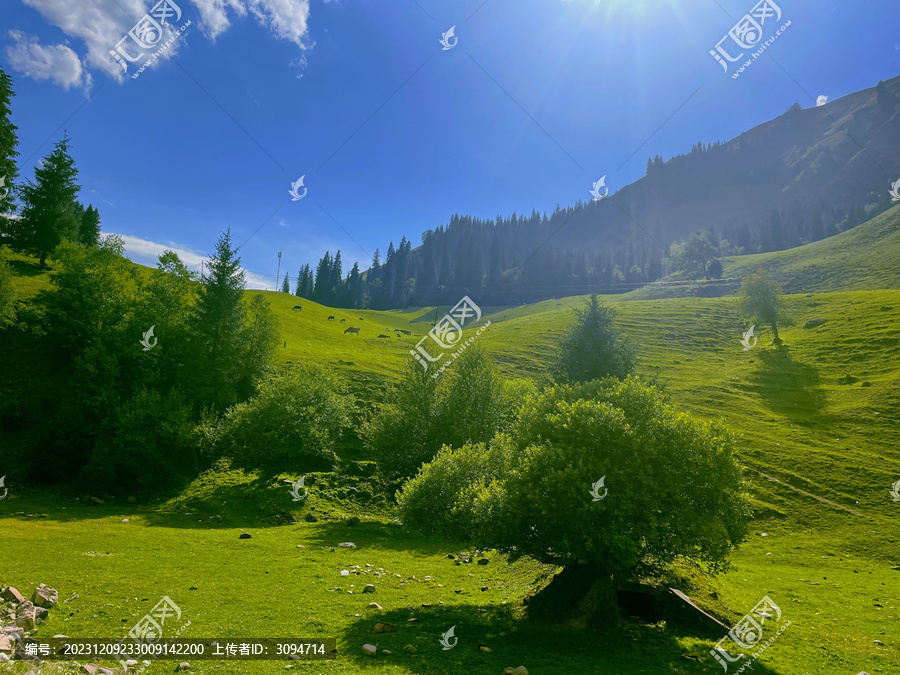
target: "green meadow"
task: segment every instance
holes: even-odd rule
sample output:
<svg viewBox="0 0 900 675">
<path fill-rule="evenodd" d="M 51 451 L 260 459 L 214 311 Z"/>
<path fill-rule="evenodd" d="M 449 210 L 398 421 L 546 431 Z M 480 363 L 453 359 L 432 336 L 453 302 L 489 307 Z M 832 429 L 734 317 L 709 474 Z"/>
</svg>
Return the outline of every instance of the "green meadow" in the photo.
<svg viewBox="0 0 900 675">
<path fill-rule="evenodd" d="M 120 638 L 163 596 L 169 596 L 182 610 L 183 638 L 284 637 L 336 638 L 338 654 L 330 661 L 204 661 L 185 658 L 196 673 L 501 674 L 506 667 L 524 665 L 531 675 L 718 673 L 721 667 L 709 654 L 715 643 L 672 623 L 647 624 L 631 617 L 586 632 L 525 619 L 523 600 L 547 583 L 556 568 L 487 551 L 488 565 L 460 564 L 446 555 L 474 552 L 463 544 L 423 537 L 402 527 L 361 444 L 352 445 L 340 471 L 316 473 L 305 501 L 293 502 L 285 475 L 240 469 L 222 461 L 179 492 L 145 504 L 112 499 L 86 506 L 91 484 L 70 492 L 9 487 L 9 497 L 0 501 L 0 586 L 14 585 L 27 597 L 39 582 L 58 589 L 61 602 L 33 635 Z M 890 489 L 900 478 L 900 293 L 898 279 L 896 234 L 900 213 L 897 208 L 852 231 L 793 251 L 729 259 L 725 276 L 738 276 L 771 263 L 782 280 L 796 278 L 804 290 L 785 297 L 792 324 L 782 330 L 783 347 L 771 346 L 767 334 L 748 352 L 738 342 L 744 327 L 735 298 L 610 296 L 604 299 L 618 311 L 617 325 L 636 347 L 639 375 L 662 386 L 677 407 L 703 418 L 720 418 L 740 434 L 740 457 L 755 515 L 748 538 L 731 556 L 731 569 L 715 577 L 691 566 L 678 570 L 677 586 L 730 627 L 767 594 L 791 623 L 749 672 L 785 675 L 900 674 L 900 503 L 892 500 Z M 266 296 L 281 324 L 277 360 L 283 366 L 307 362 L 330 364 L 347 378 L 363 414 L 384 399 L 413 347 L 449 307 L 380 311 L 336 309 L 270 291 Z M 584 298 L 572 297 L 516 307 L 483 307 L 482 322 L 492 322 L 477 340 L 508 376 L 545 379 L 550 353 Z M 19 294 L 28 298 L 47 282 L 22 257 L 12 259 Z M 438 640 L 454 625 L 458 645 L 445 651 Z M 172 672 L 178 661 L 154 661 L 145 672 Z M 76 672 L 74 664 L 46 665 L 41 672 Z M 873 260 L 884 267 L 884 274 L 860 271 Z M 27 664 L 4 665 L 5 672 L 29 673 Z M 378 622 L 393 624 L 394 632 L 374 633 Z M 362 653 L 365 642 L 378 646 L 375 657 Z M 360 327 L 359 335 L 343 333 L 348 326 Z M 395 327 L 413 333 L 395 337 Z"/>
</svg>

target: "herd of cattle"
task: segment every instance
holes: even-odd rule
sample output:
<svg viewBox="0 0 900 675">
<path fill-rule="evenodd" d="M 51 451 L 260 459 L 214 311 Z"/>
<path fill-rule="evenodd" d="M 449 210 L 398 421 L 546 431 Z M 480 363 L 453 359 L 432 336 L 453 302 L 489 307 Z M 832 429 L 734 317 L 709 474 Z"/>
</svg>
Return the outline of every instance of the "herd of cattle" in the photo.
<svg viewBox="0 0 900 675">
<path fill-rule="evenodd" d="M 344 334 L 351 333 L 359 336 L 360 328 L 355 326 L 349 326 L 344 332 Z M 401 334 L 409 336 L 412 335 L 411 331 L 402 329 L 395 328 L 394 330 L 396 337 L 400 337 Z M 294 311 L 302 311 L 302 305 L 296 305 L 291 309 Z M 335 321 L 335 315 L 329 315 L 326 321 Z M 379 334 L 378 338 L 386 338 L 390 336 L 383 334 Z M 347 319 L 340 319 L 340 323 L 345 323 Z M 363 317 L 359 317 L 359 321 L 363 321 Z M 386 328 L 385 330 L 389 331 L 392 329 Z"/>
</svg>

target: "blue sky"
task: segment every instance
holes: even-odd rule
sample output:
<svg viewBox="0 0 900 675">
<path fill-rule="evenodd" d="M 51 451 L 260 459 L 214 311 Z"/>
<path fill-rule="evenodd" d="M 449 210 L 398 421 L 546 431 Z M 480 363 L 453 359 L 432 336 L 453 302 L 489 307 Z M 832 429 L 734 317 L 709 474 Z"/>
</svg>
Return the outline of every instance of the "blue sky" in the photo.
<svg viewBox="0 0 900 675">
<path fill-rule="evenodd" d="M 782 16 L 763 23 L 763 42 L 790 20 L 790 25 L 737 80 L 725 73 L 709 52 L 756 3 L 749 0 L 408 0 L 174 0 L 182 14 L 173 27 L 192 22 L 167 52 L 135 80 L 133 64 L 125 74 L 108 53 L 156 0 L 3 0 L 0 62 L 14 80 L 13 120 L 19 127 L 21 175 L 31 177 L 34 165 L 67 130 L 79 170 L 83 201 L 99 207 L 103 231 L 125 235 L 128 256 L 147 265 L 166 246 L 197 267 L 223 229 L 231 227 L 252 287 L 273 287 L 278 251 L 293 283 L 299 266 L 341 248 L 345 274 L 356 260 L 366 269 L 373 251 L 405 236 L 418 246 L 422 230 L 445 224 L 454 212 L 482 217 L 546 211 L 590 199 L 591 183 L 604 175 L 611 192 L 643 176 L 648 156 L 687 153 L 693 143 L 728 139 L 783 112 L 793 101 L 810 108 L 820 95 L 832 100 L 900 74 L 900 5 L 894 0 L 868 0 L 864 3 L 776 0 Z M 308 191 L 301 201 L 292 201 L 288 190 L 302 174 Z M 453 25 L 458 42 L 445 51 L 439 39 Z M 735 57 L 740 51 L 731 41 L 726 48 Z"/>
</svg>

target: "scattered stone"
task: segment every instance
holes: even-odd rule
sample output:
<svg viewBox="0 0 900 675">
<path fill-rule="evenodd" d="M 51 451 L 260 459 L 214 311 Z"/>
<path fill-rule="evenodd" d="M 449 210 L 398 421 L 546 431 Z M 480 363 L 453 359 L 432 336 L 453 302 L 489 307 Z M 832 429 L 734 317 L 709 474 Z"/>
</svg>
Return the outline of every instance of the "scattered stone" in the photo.
<svg viewBox="0 0 900 675">
<path fill-rule="evenodd" d="M 390 655 L 392 652 L 390 650 L 384 649 L 383 648 L 382 653 Z"/>
<path fill-rule="evenodd" d="M 120 522 L 126 523 L 131 521 L 129 520 L 131 519 L 126 518 L 123 518 Z"/>
<path fill-rule="evenodd" d="M 49 609 L 57 605 L 58 603 L 58 594 L 56 590 L 44 584 L 40 584 L 33 593 L 31 601 L 37 606 Z"/>
<path fill-rule="evenodd" d="M 478 645 L 479 650 L 486 653 L 490 653 L 492 652 L 491 648 L 485 645 Z"/>
<path fill-rule="evenodd" d="M 807 321 L 803 328 L 811 328 L 816 327 L 825 323 L 828 320 L 824 318 L 818 318 Z"/>
<path fill-rule="evenodd" d="M 190 664 L 187 662 L 182 662 L 178 664 L 177 671 L 183 671 L 190 670 Z"/>
<path fill-rule="evenodd" d="M 683 654 L 682 653 L 681 658 L 685 660 L 690 660 L 695 661 L 701 663 L 703 663 L 703 659 L 700 657 L 695 655 L 689 654 Z"/>
<path fill-rule="evenodd" d="M 425 608 L 429 608 L 432 607 L 432 604 L 428 603 L 423 603 L 422 602 L 421 607 Z"/>
<path fill-rule="evenodd" d="M 455 559 L 455 558 L 454 554 L 447 553 L 445 557 L 447 559 Z"/>
<path fill-rule="evenodd" d="M 416 647 L 410 644 L 408 644 L 404 646 L 403 651 L 406 653 L 412 654 L 416 654 L 418 652 L 417 651 Z"/>
<path fill-rule="evenodd" d="M 343 576 L 349 576 L 350 573 L 349 570 L 343 569 L 345 570 L 341 570 L 340 575 Z"/>
<path fill-rule="evenodd" d="M 253 537 L 248 533 L 246 532 L 243 532 L 239 535 L 239 539 L 249 539 Z"/>
<path fill-rule="evenodd" d="M 14 647 L 13 638 L 6 635 L 0 635 L 0 653 L 11 653 L 14 651 Z"/>
<path fill-rule="evenodd" d="M 884 642 L 880 641 L 882 640 L 874 640 L 873 643 L 880 646 L 884 646 Z"/>
<path fill-rule="evenodd" d="M 376 590 L 374 584 L 366 584 L 363 590 L 363 593 L 374 593 Z"/>
<path fill-rule="evenodd" d="M 394 632 L 394 625 L 387 623 L 376 623 L 374 630 L 375 633 L 387 633 Z"/>
<path fill-rule="evenodd" d="M 503 675 L 529 675 L 527 670 L 524 666 L 520 666 L 516 668 L 509 667 L 505 669 Z"/>
<path fill-rule="evenodd" d="M 311 523 L 318 522 L 318 519 L 314 514 L 307 512 L 304 517 L 304 520 Z"/>
<path fill-rule="evenodd" d="M 357 548 L 356 544 L 352 542 L 342 542 L 338 544 L 338 547 L 346 548 L 350 548 L 352 549 Z"/>
<path fill-rule="evenodd" d="M 367 606 L 368 608 L 373 609 L 382 610 L 383 608 L 378 603 L 374 602 L 370 602 Z"/>
<path fill-rule="evenodd" d="M 372 656 L 376 655 L 377 650 L 377 646 L 369 644 L 364 644 L 362 647 L 362 651 L 366 654 Z"/>
<path fill-rule="evenodd" d="M 487 586 L 482 586 L 480 590 L 484 592 L 485 591 L 489 590 L 489 587 Z"/>
<path fill-rule="evenodd" d="M 408 622 L 417 622 L 418 619 L 414 617 L 407 619 Z"/>
</svg>

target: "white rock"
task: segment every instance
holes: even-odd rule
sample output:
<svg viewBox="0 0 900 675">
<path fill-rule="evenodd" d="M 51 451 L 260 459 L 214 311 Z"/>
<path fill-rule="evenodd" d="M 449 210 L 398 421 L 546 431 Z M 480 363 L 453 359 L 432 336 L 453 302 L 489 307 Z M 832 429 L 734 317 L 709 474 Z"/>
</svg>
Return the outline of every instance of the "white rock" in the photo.
<svg viewBox="0 0 900 675">
<path fill-rule="evenodd" d="M 375 655 L 377 651 L 377 647 L 373 645 L 369 644 L 365 644 L 361 647 L 363 652 L 368 655 Z"/>
</svg>

